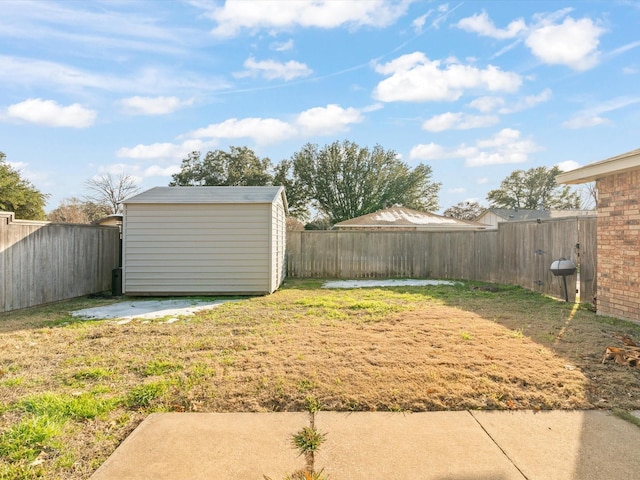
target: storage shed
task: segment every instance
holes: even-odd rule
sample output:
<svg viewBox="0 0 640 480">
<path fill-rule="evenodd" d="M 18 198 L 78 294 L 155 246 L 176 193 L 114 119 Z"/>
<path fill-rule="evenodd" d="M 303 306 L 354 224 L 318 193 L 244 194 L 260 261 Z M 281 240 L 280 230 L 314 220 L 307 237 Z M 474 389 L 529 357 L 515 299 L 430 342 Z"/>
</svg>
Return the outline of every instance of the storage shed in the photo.
<svg viewBox="0 0 640 480">
<path fill-rule="evenodd" d="M 284 187 L 156 187 L 124 200 L 122 293 L 126 295 L 257 294 L 270 294 L 280 286 L 285 276 L 285 259 L 287 202 Z"/>
</svg>

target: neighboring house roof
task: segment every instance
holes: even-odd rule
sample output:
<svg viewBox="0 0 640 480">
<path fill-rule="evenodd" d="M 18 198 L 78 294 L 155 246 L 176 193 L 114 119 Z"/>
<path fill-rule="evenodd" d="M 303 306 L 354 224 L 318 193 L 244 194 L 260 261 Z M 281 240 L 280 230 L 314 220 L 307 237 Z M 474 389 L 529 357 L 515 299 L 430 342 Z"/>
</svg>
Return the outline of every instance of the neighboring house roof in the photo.
<svg viewBox="0 0 640 480">
<path fill-rule="evenodd" d="M 476 223 L 439 215 L 396 206 L 385 209 L 338 223 L 333 227 L 337 229 L 346 228 L 352 229 L 355 228 L 361 229 L 372 228 L 408 228 L 413 227 L 417 229 L 483 229 L 487 226 Z"/>
<path fill-rule="evenodd" d="M 481 219 L 489 213 L 492 213 L 499 217 L 505 221 L 518 221 L 535 220 L 539 219 L 543 220 L 548 219 L 569 217 L 587 215 L 594 215 L 596 211 L 586 210 L 545 210 L 523 209 L 509 209 L 491 208 L 486 210 L 475 220 L 481 223 Z"/>
<path fill-rule="evenodd" d="M 92 222 L 92 224 L 97 225 L 114 225 L 123 220 L 123 215 L 121 214 L 111 214 L 96 220 Z"/>
<path fill-rule="evenodd" d="M 137 203 L 169 203 L 192 204 L 224 204 L 273 203 L 281 195 L 286 211 L 287 205 L 284 187 L 280 186 L 177 186 L 175 187 L 154 187 L 127 199 L 122 203 L 126 204 Z"/>
<path fill-rule="evenodd" d="M 632 151 L 581 167 L 577 169 L 559 174 L 556 178 L 557 183 L 568 184 L 579 184 L 594 181 L 606 176 L 627 172 L 634 170 L 640 169 L 640 148 Z"/>
</svg>

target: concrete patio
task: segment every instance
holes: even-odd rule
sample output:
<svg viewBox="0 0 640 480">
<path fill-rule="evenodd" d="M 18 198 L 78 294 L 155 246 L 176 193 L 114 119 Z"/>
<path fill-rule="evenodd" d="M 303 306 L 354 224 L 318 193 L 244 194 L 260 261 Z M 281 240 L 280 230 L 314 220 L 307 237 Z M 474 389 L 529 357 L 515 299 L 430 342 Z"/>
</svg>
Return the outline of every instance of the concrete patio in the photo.
<svg viewBox="0 0 640 480">
<path fill-rule="evenodd" d="M 411 478 L 435 480 L 598 480 L 605 478 L 637 478 L 640 471 L 640 456 L 636 453 L 640 440 L 640 428 L 605 411 L 499 411 L 468 411 L 416 413 L 340 412 L 317 412 L 314 417 L 315 427 L 327 436 L 315 459 L 315 470 L 322 470 L 331 480 L 403 480 Z M 305 466 L 305 460 L 291 444 L 292 435 L 310 423 L 310 413 L 166 413 L 150 415 L 93 475 L 91 480 L 194 479 L 226 480 L 270 478 L 280 480 Z"/>
</svg>

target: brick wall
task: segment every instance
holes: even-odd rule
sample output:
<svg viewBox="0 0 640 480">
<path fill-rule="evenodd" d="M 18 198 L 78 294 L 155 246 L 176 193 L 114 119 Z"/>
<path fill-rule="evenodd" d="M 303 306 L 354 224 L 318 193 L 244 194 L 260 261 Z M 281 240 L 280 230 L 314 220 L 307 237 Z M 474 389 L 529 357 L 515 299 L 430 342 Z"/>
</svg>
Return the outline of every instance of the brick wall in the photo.
<svg viewBox="0 0 640 480">
<path fill-rule="evenodd" d="M 600 179 L 597 183 L 598 192 L 597 263 L 597 309 L 599 314 L 640 322 L 640 170 L 617 174 Z"/>
</svg>

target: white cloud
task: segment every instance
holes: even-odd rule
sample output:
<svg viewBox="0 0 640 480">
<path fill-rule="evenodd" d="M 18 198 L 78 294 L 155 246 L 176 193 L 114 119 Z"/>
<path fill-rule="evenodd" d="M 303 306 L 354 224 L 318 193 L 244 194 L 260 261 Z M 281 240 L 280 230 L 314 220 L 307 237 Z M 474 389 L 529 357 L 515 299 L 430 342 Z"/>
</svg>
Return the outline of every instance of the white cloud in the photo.
<svg viewBox="0 0 640 480">
<path fill-rule="evenodd" d="M 299 136 L 330 135 L 347 130 L 350 124 L 362 122 L 364 118 L 360 110 L 355 108 L 344 108 L 334 104 L 330 104 L 325 107 L 318 107 L 309 109 L 298 114 L 292 122 L 288 122 L 273 118 L 247 118 L 239 119 L 233 118 L 188 132 L 178 137 L 183 142 L 162 142 L 150 144 L 139 144 L 132 147 L 122 147 L 116 153 L 117 157 L 141 160 L 166 159 L 182 159 L 189 153 L 196 150 L 204 150 L 218 144 L 219 140 L 226 139 L 251 138 L 257 145 L 265 145 L 282 141 Z"/>
<path fill-rule="evenodd" d="M 454 59 L 448 59 L 444 63 L 438 60 L 432 62 L 422 52 L 415 52 L 397 58 L 385 64 L 375 64 L 374 68 L 379 73 L 390 76 L 378 84 L 373 94 L 376 99 L 386 102 L 397 101 L 454 101 L 460 98 L 466 91 L 479 89 L 493 91 L 516 91 L 522 83 L 521 77 L 514 72 L 505 72 L 494 66 L 490 65 L 483 69 L 459 63 Z"/>
<path fill-rule="evenodd" d="M 11 105 L 7 108 L 7 117 L 22 120 L 31 123 L 55 127 L 62 127 L 85 128 L 91 126 L 94 122 L 97 115 L 96 111 L 88 109 L 77 103 L 72 104 L 68 106 L 62 106 L 52 100 L 45 100 L 38 98 L 31 98 L 22 102 Z"/>
<path fill-rule="evenodd" d="M 311 27 L 328 29 L 345 26 L 355 28 L 362 26 L 384 27 L 393 23 L 406 12 L 411 0 L 390 1 L 386 0 L 357 1 L 347 0 L 317 0 L 312 2 L 297 0 L 284 1 L 264 0 L 257 2 L 248 2 L 242 1 L 226 2 L 223 6 L 205 7 L 210 9 L 207 15 L 218 24 L 212 31 L 215 36 L 228 37 L 236 36 L 243 28 L 253 31 L 265 29 L 272 31 L 288 30 L 296 27 Z"/>
<path fill-rule="evenodd" d="M 467 105 L 478 110 L 484 113 L 488 113 L 492 111 L 498 107 L 504 105 L 505 102 L 503 98 L 499 97 L 491 96 L 482 96 L 472 101 Z"/>
<path fill-rule="evenodd" d="M 596 115 L 590 116 L 584 115 L 580 115 L 562 123 L 562 127 L 569 129 L 579 129 L 588 128 L 611 123 L 611 121 L 605 118 Z"/>
<path fill-rule="evenodd" d="M 23 83 L 28 85 L 45 83 L 51 85 L 62 85 L 70 87 L 83 86 L 81 87 L 106 88 L 109 83 L 109 79 L 57 63 L 53 62 L 21 58 L 3 55 L 0 55 L 0 63 L 4 66 L 0 71 L 0 81 L 11 83 Z"/>
<path fill-rule="evenodd" d="M 301 77 L 305 77 L 310 75 L 314 72 L 305 64 L 292 60 L 285 63 L 281 63 L 273 60 L 256 61 L 253 57 L 249 57 L 244 63 L 246 70 L 233 74 L 239 78 L 250 76 L 254 77 L 260 75 L 269 80 L 278 79 L 290 80 Z"/>
<path fill-rule="evenodd" d="M 624 108 L 635 104 L 640 103 L 640 96 L 619 96 L 598 104 L 594 105 L 579 112 L 572 118 L 561 125 L 565 128 L 574 129 L 586 128 L 612 123 L 609 119 L 601 116 L 601 114 Z"/>
<path fill-rule="evenodd" d="M 171 113 L 183 106 L 189 105 L 193 104 L 193 100 L 182 101 L 177 97 L 173 96 L 169 97 L 160 96 L 156 97 L 147 97 L 136 96 L 127 98 L 121 100 L 121 103 L 129 114 L 152 115 L 162 115 Z"/>
<path fill-rule="evenodd" d="M 363 120 L 360 110 L 353 108 L 343 108 L 335 104 L 330 104 L 325 107 L 318 107 L 306 110 L 298 115 L 296 122 L 304 135 L 331 135 L 348 129 L 348 125 L 362 122 Z"/>
<path fill-rule="evenodd" d="M 640 39 L 639 41 L 635 41 L 621 46 L 611 51 L 607 52 L 607 57 L 612 58 L 610 57 L 615 57 L 625 53 L 633 49 L 640 47 Z"/>
<path fill-rule="evenodd" d="M 412 26 L 414 30 L 415 33 L 418 34 L 422 33 L 425 24 L 427 19 L 430 15 L 432 13 L 432 9 L 425 14 L 419 17 L 415 18 L 412 22 Z"/>
<path fill-rule="evenodd" d="M 507 103 L 505 99 L 501 97 L 491 96 L 486 96 L 478 97 L 466 105 L 470 107 L 474 108 L 484 113 L 488 113 L 496 110 L 501 114 L 508 114 L 517 112 L 531 108 L 539 104 L 547 101 L 551 99 L 552 95 L 551 89 L 547 88 L 538 94 L 526 96 L 514 102 Z"/>
<path fill-rule="evenodd" d="M 445 149 L 440 145 L 431 142 L 428 144 L 418 144 L 412 148 L 409 154 L 409 159 L 426 160 L 432 160 L 437 159 L 446 158 L 447 155 Z"/>
<path fill-rule="evenodd" d="M 98 174 L 104 174 L 106 173 L 114 175 L 126 174 L 132 178 L 136 184 L 141 185 L 143 179 L 151 177 L 169 177 L 181 171 L 180 165 L 176 164 L 166 166 L 164 165 L 153 165 L 149 166 L 141 165 L 137 165 L 129 163 L 114 163 L 116 164 L 102 165 L 98 166 Z"/>
<path fill-rule="evenodd" d="M 384 108 L 384 105 L 381 103 L 375 103 L 364 107 L 360 109 L 361 112 L 365 112 L 366 113 L 380 110 Z"/>
<path fill-rule="evenodd" d="M 591 18 L 585 17 L 577 20 L 568 16 L 573 8 L 566 8 L 550 13 L 536 14 L 528 26 L 522 18 L 514 20 L 504 29 L 498 29 L 485 11 L 462 19 L 456 24 L 458 28 L 484 36 L 502 40 L 511 39 L 517 39 L 495 54 L 494 58 L 500 56 L 518 45 L 523 38 L 527 46 L 533 55 L 546 64 L 568 66 L 575 70 L 586 70 L 598 64 L 600 53 L 598 49 L 600 36 L 606 31 Z M 633 42 L 610 53 L 616 55 L 638 46 L 640 42 Z"/>
<path fill-rule="evenodd" d="M 3 1 L 2 5 L 3 21 L 2 30 L 18 38 L 40 39 L 60 45 L 65 42 L 79 50 L 85 48 L 94 51 L 96 56 L 115 57 L 114 50 L 135 51 L 183 55 L 188 52 L 188 30 L 184 28 L 175 29 L 159 23 L 163 16 L 151 10 L 143 4 L 132 3 L 120 11 L 111 4 L 109 8 L 94 8 L 89 2 L 57 2 L 49 1 L 29 2 L 29 8 L 25 8 L 25 2 L 11 2 Z"/>
<path fill-rule="evenodd" d="M 294 41 L 290 38 L 288 41 L 284 42 L 274 42 L 270 45 L 270 49 L 281 52 L 283 51 L 287 51 L 293 49 L 294 45 Z"/>
<path fill-rule="evenodd" d="M 502 130 L 489 139 L 478 141 L 475 149 L 459 151 L 465 159 L 466 166 L 481 166 L 503 164 L 525 163 L 528 159 L 529 155 L 541 149 L 533 140 L 527 139 L 521 139 L 520 131 L 507 128 Z"/>
<path fill-rule="evenodd" d="M 517 130 L 509 128 L 505 128 L 489 139 L 481 140 L 477 142 L 477 146 L 481 148 L 488 148 L 499 147 L 508 144 L 514 140 L 518 139 L 521 133 Z"/>
<path fill-rule="evenodd" d="M 509 106 L 501 108 L 498 113 L 504 114 L 508 114 L 513 113 L 532 108 L 541 103 L 543 103 L 551 99 L 552 95 L 552 89 L 546 88 L 539 94 L 526 96 L 520 100 L 514 103 Z"/>
<path fill-rule="evenodd" d="M 510 22 L 506 29 L 498 29 L 494 24 L 485 11 L 481 13 L 473 15 L 462 19 L 456 24 L 457 27 L 466 31 L 473 32 L 483 36 L 487 36 L 498 39 L 510 39 L 515 37 L 527 28 L 524 20 L 520 18 Z"/>
<path fill-rule="evenodd" d="M 480 185 L 485 184 L 487 184 L 489 181 L 490 180 L 486 177 L 481 177 L 476 180 L 476 184 Z"/>
<path fill-rule="evenodd" d="M 27 168 L 28 164 L 25 162 L 14 162 L 8 161 L 7 164 L 12 168 L 17 171 L 22 171 Z"/>
<path fill-rule="evenodd" d="M 174 91 L 179 89 L 209 91 L 223 89 L 229 86 L 226 81 L 211 77 L 204 77 L 183 71 L 177 72 L 153 68 L 144 68 L 128 76 L 118 75 L 102 75 L 89 72 L 58 63 L 4 55 L 0 55 L 0 82 L 25 86 L 43 86 L 73 91 L 86 88 L 117 92 L 127 92 L 138 91 L 148 93 L 153 92 Z"/>
<path fill-rule="evenodd" d="M 447 112 L 443 114 L 437 115 L 425 121 L 421 127 L 425 130 L 435 132 L 439 132 L 447 130 L 464 130 L 491 126 L 499 122 L 499 118 L 496 116 L 484 115 L 480 116 L 476 115 L 470 115 L 458 112 L 458 113 Z"/>
<path fill-rule="evenodd" d="M 512 50 L 521 43 L 522 43 L 522 39 L 518 38 L 498 51 L 491 55 L 490 59 L 492 60 L 501 56 Z"/>
<path fill-rule="evenodd" d="M 419 35 L 422 34 L 425 29 L 426 21 L 435 11 L 436 17 L 431 22 L 428 28 L 438 29 L 440 25 L 448 16 L 452 12 L 460 6 L 461 4 L 452 9 L 449 9 L 449 5 L 446 3 L 438 6 L 437 9 L 430 9 L 424 14 L 414 19 L 411 24 L 415 34 Z"/>
<path fill-rule="evenodd" d="M 586 70 L 596 65 L 600 54 L 598 50 L 599 38 L 605 30 L 597 25 L 589 18 L 584 18 L 577 20 L 567 16 L 561 24 L 552 23 L 543 20 L 541 25 L 534 27 L 528 36 L 525 42 L 535 56 L 547 64 L 554 64 L 565 65 L 575 70 Z"/>
<path fill-rule="evenodd" d="M 425 145 L 421 144 L 414 147 L 410 153 L 410 158 L 424 160 L 464 158 L 466 166 L 474 167 L 492 165 L 522 163 L 528 161 L 529 155 L 542 149 L 533 140 L 521 138 L 521 133 L 517 130 L 506 128 L 486 139 L 479 140 L 472 146 L 463 144 L 451 149 L 447 149 L 439 145 L 432 143 Z"/>
<path fill-rule="evenodd" d="M 234 118 L 189 132 L 181 137 L 192 138 L 230 139 L 243 138 L 251 138 L 258 144 L 263 145 L 275 143 L 303 135 L 330 135 L 347 130 L 350 124 L 362 122 L 364 118 L 360 110 L 352 107 L 344 108 L 335 104 L 329 104 L 325 107 L 317 107 L 309 109 L 298 114 L 293 122 L 288 122 L 273 118 L 248 118 L 238 119 Z"/>
<path fill-rule="evenodd" d="M 190 152 L 198 150 L 202 150 L 215 145 L 215 142 L 204 142 L 198 139 L 187 140 L 179 144 L 167 142 L 166 143 L 140 144 L 133 147 L 122 147 L 115 154 L 121 158 L 128 158 L 141 160 L 162 159 L 180 159 L 186 156 Z"/>
<path fill-rule="evenodd" d="M 560 162 L 556 165 L 560 170 L 564 172 L 573 170 L 579 168 L 581 165 L 577 162 L 572 160 L 568 160 L 566 161 Z"/>
<path fill-rule="evenodd" d="M 212 124 L 204 128 L 201 128 L 188 133 L 185 136 L 193 138 L 204 138 L 219 139 L 224 138 L 228 139 L 249 138 L 262 145 L 279 142 L 291 138 L 297 134 L 296 129 L 288 123 L 274 118 L 245 118 L 241 119 L 231 118 L 220 123 Z"/>
</svg>

